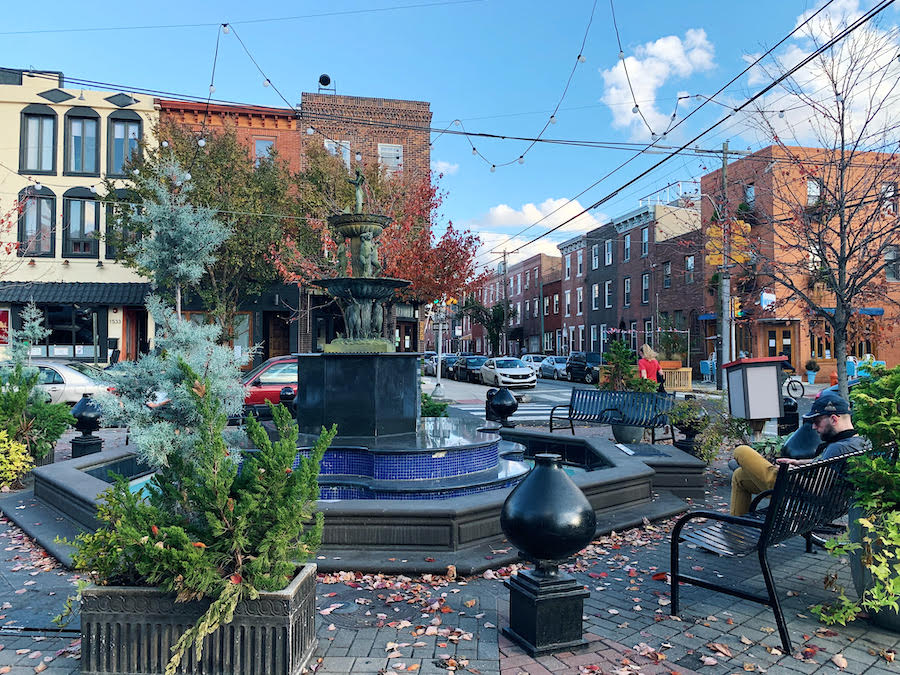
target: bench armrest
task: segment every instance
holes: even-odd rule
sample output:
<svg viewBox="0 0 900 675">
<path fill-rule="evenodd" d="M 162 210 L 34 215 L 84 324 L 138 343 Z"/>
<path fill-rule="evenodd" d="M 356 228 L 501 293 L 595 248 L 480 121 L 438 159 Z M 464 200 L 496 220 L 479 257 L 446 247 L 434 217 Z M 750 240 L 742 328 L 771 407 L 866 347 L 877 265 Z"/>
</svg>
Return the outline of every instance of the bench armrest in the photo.
<svg viewBox="0 0 900 675">
<path fill-rule="evenodd" d="M 563 409 L 570 410 L 570 404 L 561 404 L 555 406 L 551 409 L 550 416 L 552 419 L 555 415 L 555 412 L 559 409 Z M 570 414 L 566 413 L 566 418 L 568 418 Z"/>
<path fill-rule="evenodd" d="M 762 492 L 757 495 L 754 498 L 751 503 L 749 509 L 750 512 L 757 510 L 761 501 L 766 498 L 770 498 L 773 494 L 773 490 L 769 489 Z"/>
<path fill-rule="evenodd" d="M 610 418 L 610 422 L 606 423 L 616 423 L 619 421 L 624 419 L 624 415 L 619 408 L 605 408 L 601 413 L 601 417 L 604 419 Z"/>
</svg>

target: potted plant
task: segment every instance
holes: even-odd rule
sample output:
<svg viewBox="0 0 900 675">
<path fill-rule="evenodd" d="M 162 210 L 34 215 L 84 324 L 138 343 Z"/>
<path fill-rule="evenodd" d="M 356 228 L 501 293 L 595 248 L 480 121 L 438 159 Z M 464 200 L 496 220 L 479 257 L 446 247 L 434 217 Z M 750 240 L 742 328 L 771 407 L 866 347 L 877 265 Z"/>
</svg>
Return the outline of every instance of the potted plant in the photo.
<svg viewBox="0 0 900 675">
<path fill-rule="evenodd" d="M 878 626 L 900 632 L 900 497 L 900 468 L 897 464 L 897 439 L 900 432 L 900 416 L 897 405 L 897 397 L 900 393 L 900 367 L 885 371 L 880 377 L 868 378 L 852 389 L 854 427 L 873 444 L 871 454 L 851 459 L 846 474 L 854 489 L 853 505 L 848 516 L 849 528 L 847 536 L 829 542 L 827 546 L 831 553 L 849 562 L 857 597 L 851 599 L 842 587 L 836 583 L 837 575 L 828 575 L 825 583 L 836 591 L 838 597 L 831 603 L 818 606 L 813 610 L 824 622 L 844 624 L 867 612 Z"/>
<path fill-rule="evenodd" d="M 660 364 L 663 369 L 676 369 L 682 367 L 681 354 L 684 348 L 684 342 L 681 335 L 677 331 L 670 319 L 666 318 L 662 321 L 659 333 L 659 346 L 661 357 Z"/>
<path fill-rule="evenodd" d="M 695 455 L 695 437 L 706 429 L 710 424 L 710 418 L 709 414 L 700 402 L 694 398 L 690 398 L 676 403 L 668 414 L 669 422 L 684 435 L 684 439 L 675 440 L 673 444 L 680 449 Z"/>
<path fill-rule="evenodd" d="M 820 370 L 820 366 L 814 358 L 811 358 L 805 362 L 805 367 L 808 383 L 811 385 L 815 383 L 816 373 Z"/>
<path fill-rule="evenodd" d="M 612 340 L 604 357 L 606 367 L 600 376 L 603 380 L 596 385 L 602 389 L 611 391 L 656 392 L 659 384 L 655 381 L 643 378 L 636 372 L 636 355 L 622 340 Z M 636 443 L 640 441 L 644 431 L 643 427 L 630 425 L 611 424 L 614 437 L 620 443 Z"/>
</svg>

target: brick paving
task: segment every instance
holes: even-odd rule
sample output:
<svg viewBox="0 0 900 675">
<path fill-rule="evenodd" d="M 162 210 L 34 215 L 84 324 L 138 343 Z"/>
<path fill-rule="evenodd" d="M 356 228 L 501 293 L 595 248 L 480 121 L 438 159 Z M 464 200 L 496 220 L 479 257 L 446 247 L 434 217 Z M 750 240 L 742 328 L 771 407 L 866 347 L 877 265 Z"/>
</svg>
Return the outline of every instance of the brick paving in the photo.
<svg viewBox="0 0 900 675">
<path fill-rule="evenodd" d="M 782 654 L 773 616 L 769 608 L 690 586 L 683 587 L 680 621 L 668 616 L 669 587 L 663 576 L 669 567 L 668 522 L 655 524 L 597 539 L 570 568 L 591 593 L 585 604 L 585 647 L 532 659 L 498 632 L 507 621 L 507 592 L 501 581 L 510 569 L 492 570 L 479 577 L 454 579 L 434 576 L 322 575 L 317 590 L 317 630 L 319 642 L 312 668 L 323 675 L 378 675 L 407 672 L 426 674 L 454 672 L 505 675 L 668 673 L 726 674 L 749 672 L 796 674 L 838 672 L 831 658 L 840 653 L 847 661 L 846 673 L 876 675 L 900 672 L 889 659 L 900 647 L 900 636 L 876 629 L 866 621 L 824 629 L 807 607 L 828 597 L 820 582 L 835 563 L 826 553 L 806 554 L 799 538 L 773 549 L 771 561 L 796 653 Z M 78 661 L 67 656 L 76 634 L 61 635 L 50 627 L 48 610 L 42 622 L 35 619 L 26 633 L 17 617 L 27 599 L 40 596 L 48 609 L 61 610 L 69 575 L 55 571 L 34 575 L 23 566 L 23 552 L 35 549 L 13 525 L 0 518 L 0 581 L 0 606 L 12 605 L 0 612 L 0 673 L 79 673 Z M 682 546 L 682 565 L 753 591 L 765 588 L 755 559 L 731 560 Z M 708 474 L 709 493 L 695 506 L 725 510 L 728 497 L 728 477 L 719 466 Z M 25 595 L 14 594 L 32 580 Z M 593 428 L 578 433 L 604 433 Z"/>
</svg>

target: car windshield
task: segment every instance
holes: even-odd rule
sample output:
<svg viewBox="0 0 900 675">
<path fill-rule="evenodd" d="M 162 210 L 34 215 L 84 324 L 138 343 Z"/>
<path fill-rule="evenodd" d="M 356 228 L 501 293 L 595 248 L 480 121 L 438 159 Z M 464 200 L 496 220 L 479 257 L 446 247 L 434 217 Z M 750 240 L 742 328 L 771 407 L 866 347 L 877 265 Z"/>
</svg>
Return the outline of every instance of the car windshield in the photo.
<svg viewBox="0 0 900 675">
<path fill-rule="evenodd" d="M 477 357 L 473 358 L 469 358 L 466 364 L 470 367 L 478 367 L 484 364 L 487 359 L 486 357 Z"/>
<path fill-rule="evenodd" d="M 553 362 L 556 363 L 560 363 L 565 364 L 567 361 L 567 357 L 557 356 L 553 358 Z"/>
<path fill-rule="evenodd" d="M 104 376 L 103 371 L 100 369 L 88 364 L 72 361 L 74 362 L 68 362 L 64 365 L 94 380 L 102 380 Z"/>
<path fill-rule="evenodd" d="M 585 357 L 586 361 L 592 363 L 600 363 L 602 359 L 601 354 L 594 352 L 586 352 Z"/>
<path fill-rule="evenodd" d="M 496 361 L 496 366 L 499 368 L 521 368 L 526 367 L 522 361 L 518 359 L 501 359 Z"/>
</svg>

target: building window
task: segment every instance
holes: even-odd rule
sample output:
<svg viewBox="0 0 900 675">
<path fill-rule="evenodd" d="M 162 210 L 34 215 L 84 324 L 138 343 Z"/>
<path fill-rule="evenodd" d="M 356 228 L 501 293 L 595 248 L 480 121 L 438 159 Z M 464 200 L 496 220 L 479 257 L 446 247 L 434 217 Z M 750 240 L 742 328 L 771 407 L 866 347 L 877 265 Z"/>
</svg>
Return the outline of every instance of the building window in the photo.
<svg viewBox="0 0 900 675">
<path fill-rule="evenodd" d="M 65 174 L 86 175 L 99 175 L 99 116 L 88 109 L 84 109 L 77 112 L 71 111 L 66 114 L 65 121 L 66 125 L 65 142 Z"/>
<path fill-rule="evenodd" d="M 627 276 L 624 280 L 624 303 L 624 307 L 630 307 L 631 283 L 631 278 Z"/>
<path fill-rule="evenodd" d="M 523 319 L 522 312 L 521 301 L 516 303 L 515 313 L 516 323 L 521 324 Z"/>
<path fill-rule="evenodd" d="M 50 174 L 55 173 L 56 116 L 48 106 L 38 105 L 28 107 L 23 115 L 21 137 L 20 171 L 32 173 Z M 28 108 L 42 110 L 46 108 L 47 114 L 34 114 L 27 112 Z"/>
<path fill-rule="evenodd" d="M 605 265 L 608 266 L 613 263 L 613 240 L 607 239 L 604 244 L 605 252 Z"/>
<path fill-rule="evenodd" d="M 567 289 L 564 293 L 564 302 L 565 316 L 567 317 L 571 316 L 571 292 Z"/>
<path fill-rule="evenodd" d="M 525 273 L 525 277 L 524 288 L 528 290 L 530 283 L 530 271 L 526 271 Z"/>
<path fill-rule="evenodd" d="M 592 310 L 599 310 L 599 284 L 596 283 L 592 285 L 592 290 L 591 294 L 592 300 Z"/>
<path fill-rule="evenodd" d="M 607 339 L 607 324 L 600 324 L 599 333 L 599 339 L 600 341 L 599 350 L 602 355 L 605 350 Z"/>
<path fill-rule="evenodd" d="M 624 235 L 624 248 L 623 261 L 627 262 L 630 260 L 631 252 L 631 233 Z"/>
<path fill-rule="evenodd" d="M 583 288 L 580 287 L 576 289 L 576 305 L 577 315 L 583 315 Z"/>
<path fill-rule="evenodd" d="M 261 160 L 271 160 L 274 149 L 274 139 L 254 139 L 254 146 L 255 166 L 259 167 Z"/>
<path fill-rule="evenodd" d="M 648 304 L 649 300 L 650 274 L 648 273 L 643 273 L 641 279 L 641 300 L 642 304 Z"/>
<path fill-rule="evenodd" d="M 692 284 L 694 281 L 694 265 L 695 257 L 692 255 L 684 257 L 684 266 L 685 284 Z"/>
<path fill-rule="evenodd" d="M 598 327 L 596 324 L 592 324 L 591 327 L 590 347 L 590 351 L 597 352 L 598 340 Z"/>
<path fill-rule="evenodd" d="M 663 286 L 666 290 L 671 287 L 671 261 L 667 261 L 663 263 Z"/>
<path fill-rule="evenodd" d="M 886 260 L 885 273 L 886 281 L 893 282 L 900 281 L 900 246 L 896 245 L 889 245 L 885 247 L 885 262 Z"/>
<path fill-rule="evenodd" d="M 350 141 L 338 141 L 329 139 L 325 139 L 324 146 L 329 153 L 341 159 L 344 165 L 349 169 L 351 165 Z"/>
<path fill-rule="evenodd" d="M 632 351 L 637 351 L 638 343 L 638 336 L 637 323 L 636 321 L 632 321 L 629 328 L 630 338 L 630 343 Z"/>
<path fill-rule="evenodd" d="M 653 324 L 652 319 L 644 319 L 644 342 L 652 345 L 653 331 Z"/>
<path fill-rule="evenodd" d="M 64 199 L 63 240 L 63 255 L 77 257 L 98 257 L 99 202 L 85 199 Z"/>
<path fill-rule="evenodd" d="M 571 279 L 571 254 L 567 254 L 565 257 L 565 279 L 567 280 Z"/>
<path fill-rule="evenodd" d="M 807 192 L 807 205 L 812 206 L 818 204 L 821 198 L 822 192 L 822 184 L 820 180 L 815 178 L 811 178 L 806 180 Z"/>
<path fill-rule="evenodd" d="M 125 172 L 125 166 L 139 151 L 139 147 L 142 131 L 142 122 L 140 117 L 132 111 L 119 111 L 111 114 L 108 124 L 108 145 L 109 149 L 108 164 L 108 171 L 110 175 L 122 176 Z"/>
<path fill-rule="evenodd" d="M 582 323 L 578 328 L 579 343 L 578 344 L 579 350 L 585 350 L 585 327 Z"/>
<path fill-rule="evenodd" d="M 604 304 L 605 308 L 611 308 L 612 306 L 613 294 L 612 283 L 611 279 L 604 282 Z"/>
<path fill-rule="evenodd" d="M 641 257 L 646 257 L 649 253 L 649 227 L 645 227 L 641 229 Z"/>
<path fill-rule="evenodd" d="M 583 251 L 580 249 L 577 253 L 577 276 L 583 276 Z"/>
<path fill-rule="evenodd" d="M 591 254 L 592 269 L 594 270 L 598 269 L 599 265 L 599 244 L 592 245 Z"/>
<path fill-rule="evenodd" d="M 550 302 L 550 297 L 546 295 L 543 299 L 543 312 L 545 316 L 549 316 Z"/>
<path fill-rule="evenodd" d="M 18 200 L 24 205 L 19 218 L 18 255 L 35 257 L 42 256 L 52 257 L 54 253 L 55 233 L 54 225 L 55 219 L 55 196 L 43 196 L 52 194 L 44 187 L 40 194 L 27 194 L 34 191 L 30 190 L 21 192 Z"/>
<path fill-rule="evenodd" d="M 538 298 L 534 298 L 532 303 L 533 307 L 533 309 L 532 314 L 533 318 L 537 318 L 539 315 L 539 303 Z"/>
<path fill-rule="evenodd" d="M 752 207 L 755 202 L 755 186 L 753 183 L 744 186 L 744 202 L 748 205 Z"/>
<path fill-rule="evenodd" d="M 398 144 L 388 144 L 378 143 L 378 158 L 379 164 L 384 168 L 386 175 L 391 176 L 402 171 L 403 165 L 403 146 Z"/>
<path fill-rule="evenodd" d="M 880 190 L 880 201 L 882 209 L 885 213 L 892 215 L 897 214 L 897 184 L 893 182 L 881 183 Z"/>
<path fill-rule="evenodd" d="M 71 304 L 67 305 L 45 305 L 41 306 L 45 316 L 44 324 L 50 332 L 48 336 L 31 346 L 31 354 L 35 356 L 64 357 L 79 359 L 93 359 L 97 345 L 97 357 L 101 360 L 105 359 L 105 340 L 101 340 L 107 320 L 105 308 L 88 308 Z M 97 333 L 93 333 L 96 325 Z"/>
<path fill-rule="evenodd" d="M 521 273 L 516 274 L 516 295 L 521 294 L 522 290 L 522 284 L 521 286 L 522 278 Z"/>
<path fill-rule="evenodd" d="M 553 311 L 554 315 L 558 315 L 559 313 L 559 294 L 554 294 L 553 299 Z"/>
</svg>

